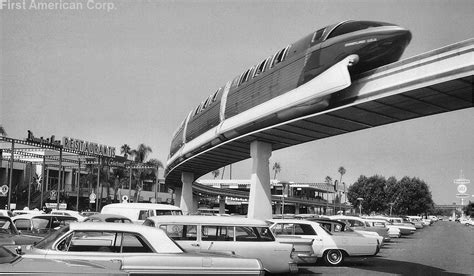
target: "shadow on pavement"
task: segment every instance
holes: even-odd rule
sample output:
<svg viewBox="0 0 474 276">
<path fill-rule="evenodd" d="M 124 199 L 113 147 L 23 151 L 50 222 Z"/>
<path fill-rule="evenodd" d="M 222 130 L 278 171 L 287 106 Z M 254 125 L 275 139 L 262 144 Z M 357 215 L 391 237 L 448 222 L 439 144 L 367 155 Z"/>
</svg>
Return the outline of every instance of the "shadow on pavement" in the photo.
<svg viewBox="0 0 474 276">
<path fill-rule="evenodd" d="M 387 273 L 399 275 L 464 275 L 468 275 L 470 274 L 454 273 L 450 272 L 443 269 L 431 266 L 415 263 L 403 261 L 389 260 L 385 259 L 373 258 L 371 262 L 363 262 L 347 260 L 346 259 L 345 264 L 339 267 L 346 267 L 364 270 L 369 274 L 377 273 L 378 272 L 383 273 Z M 300 267 L 299 275 L 302 275 L 308 273 L 312 275 L 316 275 L 321 273 L 311 272 L 304 267 Z M 315 266 L 311 269 L 317 271 L 317 267 L 325 267 L 325 265 L 319 264 Z M 363 270 L 360 275 L 364 275 Z M 353 270 L 351 274 L 355 273 Z"/>
</svg>

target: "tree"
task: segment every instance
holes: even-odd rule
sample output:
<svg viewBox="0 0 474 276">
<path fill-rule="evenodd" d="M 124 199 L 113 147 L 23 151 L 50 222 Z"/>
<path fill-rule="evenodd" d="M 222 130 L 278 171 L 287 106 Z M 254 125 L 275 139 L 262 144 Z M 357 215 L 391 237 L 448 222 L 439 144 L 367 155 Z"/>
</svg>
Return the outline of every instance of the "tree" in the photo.
<svg viewBox="0 0 474 276">
<path fill-rule="evenodd" d="M 272 179 L 276 179 L 277 174 L 281 171 L 281 166 L 279 162 L 275 162 L 272 169 L 274 172 L 274 178 Z"/>
<path fill-rule="evenodd" d="M 152 151 L 151 147 L 147 146 L 143 143 L 139 145 L 137 149 L 133 150 L 131 150 L 131 154 L 134 158 L 134 162 L 135 161 L 139 163 L 144 163 L 145 161 L 148 156 Z M 139 194 L 143 187 L 143 181 L 146 177 L 147 174 L 145 170 L 140 169 L 135 173 L 138 177 L 139 183 L 138 182 L 135 188 L 136 193 L 135 194 L 135 202 L 139 202 Z"/>
<path fill-rule="evenodd" d="M 134 161 L 141 163 L 144 163 L 150 153 L 152 153 L 152 151 L 151 147 L 147 146 L 143 143 L 139 145 L 137 149 L 133 150 L 130 151 L 130 154 L 134 157 Z"/>
<path fill-rule="evenodd" d="M 362 208 L 365 213 L 377 212 L 379 213 L 385 211 L 387 208 L 385 185 L 386 181 L 384 177 L 376 175 L 368 178 L 365 176 L 361 175 L 355 183 L 349 187 L 348 192 L 348 199 L 354 207 L 361 203 L 357 201 L 358 198 L 363 198 L 362 204 Z"/>
<path fill-rule="evenodd" d="M 151 166 L 155 167 L 153 168 L 154 169 L 148 170 L 148 177 L 155 180 L 156 185 L 159 185 L 159 168 L 164 168 L 162 163 L 160 160 L 156 159 L 151 159 L 145 163 L 150 166 Z M 156 186 L 156 191 L 160 191 L 159 186 Z"/>
<path fill-rule="evenodd" d="M 394 185 L 392 183 L 390 189 L 391 196 L 391 200 L 396 199 L 396 203 L 393 207 L 394 211 L 399 214 L 410 215 L 417 215 L 425 213 L 434 208 L 434 204 L 432 198 L 431 193 L 427 184 L 422 180 L 415 177 L 411 178 L 406 176 L 399 181 Z"/>
<path fill-rule="evenodd" d="M 124 156 L 127 160 L 128 158 L 128 156 L 132 154 L 131 149 L 129 145 L 127 144 L 123 144 L 125 145 L 122 145 L 120 149 L 122 155 L 123 153 L 124 155 Z"/>
<path fill-rule="evenodd" d="M 220 174 L 220 170 L 218 169 L 213 171 L 212 172 L 213 175 L 215 180 Z"/>
<path fill-rule="evenodd" d="M 338 171 L 340 175 L 340 179 L 339 183 L 342 183 L 342 178 L 345 173 L 346 173 L 346 169 L 345 168 L 341 166 L 342 167 L 339 167 Z"/>
<path fill-rule="evenodd" d="M 469 202 L 469 204 L 464 207 L 463 210 L 468 217 L 474 217 L 474 202 Z"/>
</svg>

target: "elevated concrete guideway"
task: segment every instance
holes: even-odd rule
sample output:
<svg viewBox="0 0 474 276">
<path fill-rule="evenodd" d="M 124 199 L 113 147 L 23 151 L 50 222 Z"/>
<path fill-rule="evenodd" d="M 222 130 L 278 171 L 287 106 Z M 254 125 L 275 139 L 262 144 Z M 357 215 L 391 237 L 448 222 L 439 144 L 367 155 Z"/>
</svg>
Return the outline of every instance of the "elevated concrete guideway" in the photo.
<svg viewBox="0 0 474 276">
<path fill-rule="evenodd" d="M 192 181 L 213 170 L 251 157 L 251 143 L 255 155 L 263 159 L 253 165 L 252 171 L 255 175 L 255 179 L 264 190 L 256 193 L 254 199 L 250 194 L 249 216 L 267 218 L 268 214 L 268 206 L 271 206 L 271 199 L 265 196 L 266 192 L 267 178 L 260 175 L 268 169 L 268 160 L 272 151 L 303 143 L 406 120 L 473 107 L 474 71 L 474 39 L 470 39 L 381 67 L 366 73 L 347 88 L 333 94 L 328 108 L 324 111 L 295 119 L 247 134 L 222 143 L 188 158 L 171 169 L 166 177 L 166 182 L 175 186 L 192 185 Z M 263 213 L 250 214 L 250 206 L 253 200 L 260 201 L 258 209 L 266 209 Z M 188 181 L 182 181 L 182 173 L 187 173 L 185 177 Z M 183 190 L 193 190 L 183 187 Z"/>
</svg>

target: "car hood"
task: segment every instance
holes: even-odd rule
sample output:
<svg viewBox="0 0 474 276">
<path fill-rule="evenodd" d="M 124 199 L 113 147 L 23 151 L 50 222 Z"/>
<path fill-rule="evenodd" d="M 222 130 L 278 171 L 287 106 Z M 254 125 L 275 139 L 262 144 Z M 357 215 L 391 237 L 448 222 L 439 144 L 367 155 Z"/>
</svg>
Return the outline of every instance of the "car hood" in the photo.
<svg viewBox="0 0 474 276">
<path fill-rule="evenodd" d="M 121 266 L 121 262 L 117 261 L 92 261 L 94 262 L 83 260 L 58 260 L 36 259 L 30 259 L 20 258 L 9 265 L 2 265 L 2 272 L 13 272 L 23 274 L 29 274 L 29 273 L 49 275 L 53 274 L 64 275 L 78 273 L 96 275 L 127 275 L 120 271 Z"/>
</svg>

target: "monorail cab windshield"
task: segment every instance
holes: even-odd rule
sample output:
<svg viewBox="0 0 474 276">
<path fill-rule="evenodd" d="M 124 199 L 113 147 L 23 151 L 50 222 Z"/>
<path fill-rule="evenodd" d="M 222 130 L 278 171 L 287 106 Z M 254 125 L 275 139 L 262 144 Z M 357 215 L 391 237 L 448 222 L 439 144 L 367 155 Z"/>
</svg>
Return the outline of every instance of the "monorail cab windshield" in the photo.
<svg viewBox="0 0 474 276">
<path fill-rule="evenodd" d="M 370 28 L 386 26 L 394 26 L 394 24 L 386 23 L 382 22 L 366 21 L 347 21 L 338 25 L 332 30 L 331 30 L 326 39 L 328 39 L 345 34 L 354 32 Z"/>
</svg>

